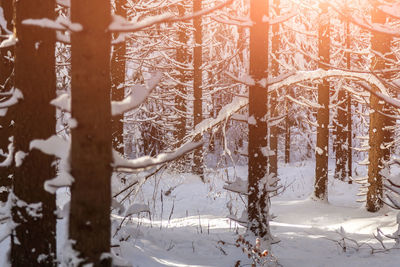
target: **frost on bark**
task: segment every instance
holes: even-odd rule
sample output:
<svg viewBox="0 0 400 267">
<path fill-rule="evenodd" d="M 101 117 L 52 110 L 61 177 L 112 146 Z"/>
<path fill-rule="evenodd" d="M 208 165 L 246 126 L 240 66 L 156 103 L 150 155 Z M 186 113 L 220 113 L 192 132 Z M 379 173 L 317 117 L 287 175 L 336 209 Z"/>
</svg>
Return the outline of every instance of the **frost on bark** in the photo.
<svg viewBox="0 0 400 267">
<path fill-rule="evenodd" d="M 111 72 L 112 86 L 111 95 L 112 101 L 120 101 L 124 99 L 125 85 L 125 74 L 126 58 L 125 60 L 126 52 L 126 41 L 121 41 L 123 42 L 118 43 L 113 46 L 113 50 L 111 62 Z M 113 148 L 122 154 L 124 154 L 123 120 L 124 118 L 123 114 L 121 115 L 117 115 L 112 118 L 112 136 Z M 126 8 L 126 0 L 115 0 L 115 5 L 114 14 L 126 18 L 127 14 Z M 115 38 L 117 38 L 119 34 L 115 34 Z"/>
<path fill-rule="evenodd" d="M 111 188 L 110 184 L 112 156 L 111 111 L 110 94 L 111 82 L 110 77 L 111 33 L 107 30 L 111 20 L 111 10 L 110 1 L 102 0 L 71 0 L 71 21 L 82 25 L 82 31 L 73 32 L 71 38 L 72 46 L 71 55 L 72 59 L 71 66 L 71 98 L 72 116 L 77 122 L 77 126 L 70 131 L 72 140 L 70 154 L 71 174 L 75 180 L 71 187 L 71 196 L 69 230 L 69 238 L 75 250 L 79 253 L 79 257 L 85 261 L 81 264 L 92 264 L 96 266 L 111 266 L 111 260 L 106 256 L 110 249 L 110 218 Z"/>
<path fill-rule="evenodd" d="M 14 75 L 13 73 L 14 65 L 13 61 L 14 51 L 13 47 L 0 48 L 0 92 L 3 93 L 10 92 L 14 84 Z M 9 107 L 6 112 L 5 116 L 0 117 L 0 149 L 4 152 L 8 151 L 9 137 L 12 136 L 13 124 L 13 118 L 14 107 Z M 12 185 L 12 166 L 0 167 L 0 202 L 6 202 Z M 13 14 L 13 4 L 11 0 L 7 1 L 1 1 L 0 6 L 3 10 L 4 17 L 7 24 L 7 31 L 1 28 L 0 29 L 0 34 L 6 36 L 14 31 L 12 22 Z M 1 157 L 0 162 L 4 161 L 6 157 Z"/>
<path fill-rule="evenodd" d="M 384 164 L 385 156 L 388 157 L 389 150 L 384 149 L 384 142 L 391 138 L 390 133 L 385 128 L 391 120 L 382 114 L 385 105 L 375 96 L 371 93 L 370 98 L 370 115 L 369 138 L 369 147 L 368 184 L 366 209 L 371 212 L 377 212 L 383 205 L 381 199 L 383 195 L 382 180 L 381 170 L 384 168 Z M 373 32 L 371 40 L 371 47 L 372 51 L 376 51 L 372 59 L 371 70 L 376 71 L 385 69 L 386 65 L 385 59 L 380 56 L 390 52 L 391 37 L 381 33 Z M 371 19 L 373 23 L 386 23 L 386 17 L 384 13 L 375 8 L 372 8 L 371 13 Z M 374 86 L 372 90 L 378 90 Z"/>
<path fill-rule="evenodd" d="M 15 151 L 28 153 L 21 162 L 15 165 L 14 172 L 14 181 L 13 194 L 9 197 L 13 204 L 12 209 L 12 219 L 17 225 L 12 235 L 11 258 L 12 266 L 56 266 L 56 217 L 54 213 L 56 209 L 55 200 L 55 195 L 44 191 L 44 182 L 55 177 L 56 173 L 54 163 L 56 157 L 43 154 L 41 151 L 34 149 L 30 150 L 30 142 L 35 139 L 46 139 L 55 133 L 56 122 L 55 108 L 48 103 L 56 97 L 55 48 L 55 32 L 48 29 L 21 24 L 24 19 L 55 19 L 55 1 L 49 0 L 20 0 L 14 2 L 15 22 L 15 33 L 18 40 L 15 49 L 15 87 L 23 93 L 23 100 L 17 104 L 15 112 L 15 127 L 14 131 Z"/>
<path fill-rule="evenodd" d="M 318 128 L 317 126 L 316 161 L 315 184 L 314 194 L 317 199 L 326 200 L 327 196 L 328 168 L 329 131 L 329 94 L 330 84 L 325 78 L 318 86 L 318 103 L 321 107 L 317 110 L 317 120 Z M 329 64 L 330 60 L 330 26 L 328 10 L 328 4 L 322 1 L 319 5 L 321 12 L 319 18 L 318 41 L 319 67 L 326 70 L 327 66 L 323 63 Z"/>
<path fill-rule="evenodd" d="M 265 181 L 268 170 L 268 154 L 264 153 L 268 146 L 268 129 L 267 125 L 268 103 L 268 98 L 267 89 L 257 84 L 249 87 L 249 134 L 248 153 L 249 157 L 248 164 L 248 210 L 249 228 L 256 236 L 270 238 L 269 219 L 268 220 L 269 206 L 269 198 L 267 190 L 265 188 Z M 262 22 L 262 18 L 268 15 L 268 1 L 262 0 L 254 0 L 250 2 L 250 12 L 251 20 L 255 23 L 250 29 L 250 75 L 256 80 L 268 77 L 268 43 L 269 25 Z"/>
<path fill-rule="evenodd" d="M 194 120 L 194 127 L 201 122 L 203 118 L 202 109 L 202 67 L 203 63 L 202 56 L 202 16 L 193 19 L 194 33 L 193 65 L 194 69 L 193 82 L 194 102 L 193 106 Z M 200 148 L 195 150 L 193 158 L 193 172 L 201 177 L 204 182 L 203 156 L 203 150 L 201 146 Z M 202 0 L 193 0 L 193 12 L 201 11 L 202 7 Z"/>
</svg>

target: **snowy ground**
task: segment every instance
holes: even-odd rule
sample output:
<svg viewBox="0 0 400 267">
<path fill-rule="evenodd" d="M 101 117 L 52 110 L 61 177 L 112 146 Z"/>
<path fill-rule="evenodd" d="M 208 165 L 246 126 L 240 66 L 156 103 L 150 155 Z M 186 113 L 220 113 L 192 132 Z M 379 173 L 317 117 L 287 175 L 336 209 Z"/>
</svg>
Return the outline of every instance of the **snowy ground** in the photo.
<svg viewBox="0 0 400 267">
<path fill-rule="evenodd" d="M 203 184 L 198 177 L 190 174 L 169 174 L 165 172 L 147 181 L 133 202 L 149 204 L 152 214 L 143 213 L 140 217 L 132 216 L 116 235 L 113 240 L 113 252 L 122 258 L 116 263 L 121 266 L 125 263 L 137 267 L 168 266 L 233 266 L 240 260 L 240 266 L 249 266 L 250 262 L 240 249 L 233 246 L 239 234 L 245 230 L 225 217 L 229 214 L 227 203 L 231 203 L 231 209 L 240 216 L 243 205 L 242 200 L 236 195 L 222 189 L 226 176 L 222 170 L 219 174 L 214 173 L 209 175 L 209 184 Z M 272 211 L 277 217 L 272 224 L 272 231 L 281 241 L 273 247 L 273 252 L 282 266 L 399 266 L 400 258 L 400 251 L 394 250 L 388 252 L 371 254 L 371 249 L 364 244 L 357 252 L 352 243 L 348 241 L 349 246 L 345 252 L 334 240 L 339 240 L 340 236 L 336 231 L 342 226 L 349 236 L 361 244 L 365 242 L 379 249 L 379 245 L 372 235 L 378 226 L 387 234 L 395 231 L 396 212 L 386 208 L 375 214 L 366 212 L 361 204 L 357 202 L 358 184 L 349 185 L 332 179 L 329 183 L 329 203 L 314 202 L 309 197 L 313 189 L 314 164 L 310 161 L 280 167 L 280 176 L 282 183 L 287 186 L 286 190 L 272 201 Z M 60 221 L 58 231 L 60 248 L 65 239 L 65 221 Z M 120 225 L 122 217 L 113 215 L 114 231 Z M 246 177 L 246 167 L 239 167 L 235 170 L 238 176 Z M 7 246 L 4 241 L 0 246 L 0 266 Z M 63 205 L 69 194 L 60 194 L 59 205 Z M 231 167 L 228 171 L 232 178 L 234 172 Z M 360 176 L 364 175 L 364 171 L 359 171 Z"/>
</svg>

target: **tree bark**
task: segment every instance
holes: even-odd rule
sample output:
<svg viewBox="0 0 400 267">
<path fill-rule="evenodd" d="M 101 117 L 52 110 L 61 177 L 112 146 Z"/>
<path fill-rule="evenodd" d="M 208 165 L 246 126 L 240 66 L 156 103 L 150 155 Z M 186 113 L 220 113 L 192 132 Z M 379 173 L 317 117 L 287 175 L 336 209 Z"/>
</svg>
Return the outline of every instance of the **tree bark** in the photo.
<svg viewBox="0 0 400 267">
<path fill-rule="evenodd" d="M 202 16 L 193 19 L 194 33 L 194 43 L 195 41 L 193 52 L 193 63 L 194 71 L 193 80 L 194 102 L 193 108 L 194 116 L 194 127 L 198 124 L 203 120 L 202 107 L 202 67 L 203 63 L 202 56 Z M 203 151 L 202 147 L 201 147 L 194 151 L 193 166 L 193 172 L 198 175 L 204 182 L 203 156 Z M 193 11 L 194 13 L 202 9 L 202 0 L 193 0 Z"/>
<path fill-rule="evenodd" d="M 370 117 L 369 140 L 369 144 L 370 148 L 369 153 L 368 180 L 369 185 L 368 187 L 366 209 L 371 212 L 377 212 L 383 205 L 381 198 L 383 197 L 382 178 L 381 171 L 384 167 L 384 163 L 385 157 L 388 152 L 383 149 L 385 138 L 387 138 L 384 128 L 387 124 L 387 118 L 382 113 L 384 105 L 382 103 L 377 97 L 372 94 L 370 96 Z M 390 52 L 391 37 L 381 33 L 373 32 L 371 40 L 371 49 L 382 54 L 373 56 L 371 69 L 374 71 L 385 69 L 386 65 L 385 59 L 380 56 Z M 373 7 L 371 11 L 371 19 L 373 23 L 386 23 L 386 15 L 375 7 Z M 375 86 L 372 90 L 378 90 Z"/>
<path fill-rule="evenodd" d="M 112 82 L 111 97 L 112 101 L 120 101 L 124 99 L 125 95 L 125 79 L 126 61 L 125 57 L 126 53 L 126 42 L 124 41 L 114 45 L 113 50 L 111 62 L 111 76 Z M 123 125 L 124 114 L 112 117 L 112 134 L 113 148 L 119 152 L 119 153 L 124 154 L 124 138 L 123 133 L 124 123 Z M 126 0 L 115 0 L 115 14 L 125 18 L 127 17 L 126 6 Z M 118 37 L 117 33 L 115 37 Z"/>
<path fill-rule="evenodd" d="M 93 266 L 111 266 L 111 259 L 104 254 L 110 252 L 110 230 L 111 178 L 112 148 L 110 91 L 111 87 L 110 73 L 111 35 L 108 30 L 111 19 L 111 8 L 110 1 L 86 0 L 71 0 L 71 21 L 82 25 L 83 30 L 72 34 L 71 39 L 72 45 L 71 94 L 72 117 L 77 121 L 77 126 L 70 131 L 72 140 L 70 155 L 71 173 L 75 180 L 71 187 L 71 196 L 69 230 L 69 238 L 73 244 L 73 248 L 79 253 L 79 257 L 83 259 L 82 264 L 93 264 Z"/>
<path fill-rule="evenodd" d="M 263 238 L 270 238 L 270 234 L 268 214 L 269 210 L 269 197 L 265 187 L 268 164 L 268 158 L 264 150 L 268 148 L 268 129 L 267 125 L 268 103 L 268 90 L 257 84 L 249 87 L 249 133 L 248 154 L 249 158 L 248 163 L 248 189 L 249 193 L 248 200 L 248 215 L 250 230 L 257 236 Z M 254 24 L 250 29 L 250 75 L 256 80 L 268 77 L 268 47 L 269 25 L 262 22 L 263 16 L 268 16 L 269 12 L 269 1 L 261 0 L 254 0 L 250 2 L 250 16 Z"/>
<path fill-rule="evenodd" d="M 13 233 L 11 249 L 11 260 L 12 266 L 56 266 L 56 238 L 55 195 L 49 193 L 44 190 L 44 182 L 55 177 L 56 173 L 54 165 L 55 157 L 44 154 L 40 151 L 35 149 L 30 150 L 30 142 L 35 139 L 46 139 L 55 133 L 56 122 L 55 108 L 48 103 L 56 97 L 55 48 L 55 31 L 22 24 L 23 20 L 30 19 L 40 19 L 44 18 L 55 19 L 55 0 L 20 0 L 15 2 L 14 11 L 15 33 L 18 40 L 15 49 L 15 87 L 23 93 L 23 100 L 16 106 L 14 138 L 15 144 L 15 151 L 27 153 L 20 166 L 15 165 L 14 178 L 12 216 L 13 220 L 17 225 Z"/>
<path fill-rule="evenodd" d="M 330 84 L 325 78 L 318 86 L 318 102 L 321 107 L 318 109 L 317 116 L 317 136 L 316 159 L 315 186 L 314 194 L 317 199 L 327 200 L 328 168 L 329 138 L 329 96 Z M 320 2 L 319 6 L 321 11 L 319 19 L 318 42 L 318 47 L 319 61 L 319 68 L 326 69 L 328 68 L 323 63 L 329 64 L 330 60 L 330 25 L 328 11 L 328 3 Z"/>
<path fill-rule="evenodd" d="M 14 85 L 14 73 L 13 75 L 14 65 L 13 61 L 14 55 L 14 47 L 0 48 L 0 92 L 4 93 L 6 92 L 10 92 Z M 7 151 L 9 143 L 9 137 L 13 135 L 13 124 L 14 114 L 13 114 L 15 107 L 9 107 L 4 116 L 0 117 L 0 148 L 3 152 Z M 0 167 L 0 202 L 6 202 L 12 185 L 13 168 L 12 166 Z M 5 36 L 13 33 L 13 25 L 12 21 L 13 15 L 13 2 L 9 0 L 6 1 L 2 0 L 0 4 L 3 11 L 4 17 L 7 24 L 7 32 L 0 27 L 0 33 Z M 1 161 L 5 161 L 5 157 L 1 157 Z"/>
<path fill-rule="evenodd" d="M 269 173 L 273 174 L 278 175 L 278 131 L 279 127 L 277 125 L 270 127 L 270 149 L 274 154 L 268 158 L 270 163 L 269 168 Z M 279 52 L 280 42 L 279 31 L 280 25 L 275 23 L 272 27 L 272 52 L 275 56 L 276 59 L 279 59 Z M 270 100 L 270 109 L 271 117 L 274 118 L 278 116 L 277 101 L 277 92 L 276 90 L 271 93 Z M 279 76 L 279 64 L 277 60 L 273 59 L 271 63 L 271 70 L 273 78 Z M 275 16 L 280 16 L 280 0 L 274 0 L 273 3 L 275 12 Z"/>
</svg>

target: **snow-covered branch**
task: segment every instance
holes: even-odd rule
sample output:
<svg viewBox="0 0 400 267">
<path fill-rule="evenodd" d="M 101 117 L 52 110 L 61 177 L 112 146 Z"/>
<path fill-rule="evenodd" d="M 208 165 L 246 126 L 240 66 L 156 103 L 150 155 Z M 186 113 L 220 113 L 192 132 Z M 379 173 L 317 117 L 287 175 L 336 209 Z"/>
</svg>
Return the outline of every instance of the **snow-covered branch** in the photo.
<svg viewBox="0 0 400 267">
<path fill-rule="evenodd" d="M 6 100 L 2 102 L 0 102 L 0 108 L 7 108 L 12 106 L 18 103 L 20 99 L 23 99 L 23 95 L 21 91 L 18 89 L 14 89 L 12 93 L 12 96 Z"/>
<path fill-rule="evenodd" d="M 113 167 L 120 171 L 129 172 L 135 172 L 144 170 L 154 166 L 162 164 L 176 159 L 193 150 L 202 145 L 202 142 L 188 142 L 183 145 L 179 148 L 169 153 L 162 153 L 154 157 L 146 156 L 131 160 L 126 159 L 121 156 L 118 152 L 114 150 L 113 153 L 114 160 Z"/>
<path fill-rule="evenodd" d="M 47 18 L 35 19 L 27 19 L 21 22 L 25 25 L 37 26 L 39 27 L 52 29 L 59 30 L 68 30 L 74 32 L 78 32 L 83 30 L 83 26 L 81 24 L 77 23 L 73 23 L 64 17 L 59 16 L 56 20 L 52 20 Z"/>
<path fill-rule="evenodd" d="M 206 15 L 224 7 L 231 4 L 234 0 L 229 0 L 211 8 L 202 10 L 188 15 L 181 16 L 177 16 L 171 13 L 167 13 L 160 15 L 153 16 L 146 18 L 139 22 L 132 22 L 126 20 L 120 16 L 114 16 L 113 22 L 109 26 L 109 30 L 113 32 L 136 32 L 147 28 L 157 24 L 165 23 L 169 23 L 190 20 L 202 16 Z"/>
<path fill-rule="evenodd" d="M 145 101 L 151 92 L 157 85 L 160 81 L 162 77 L 162 73 L 157 71 L 147 83 L 146 85 L 136 85 L 132 87 L 131 94 L 121 101 L 112 101 L 111 106 L 112 104 L 112 115 L 114 116 L 119 115 L 136 108 Z"/>
</svg>

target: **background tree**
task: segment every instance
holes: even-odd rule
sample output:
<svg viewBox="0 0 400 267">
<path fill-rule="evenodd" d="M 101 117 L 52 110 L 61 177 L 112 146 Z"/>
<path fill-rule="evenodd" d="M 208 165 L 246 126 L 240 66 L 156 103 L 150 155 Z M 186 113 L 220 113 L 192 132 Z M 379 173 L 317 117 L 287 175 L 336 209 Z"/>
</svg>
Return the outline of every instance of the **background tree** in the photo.
<svg viewBox="0 0 400 267">
<path fill-rule="evenodd" d="M 384 103 L 371 92 L 370 99 L 369 144 L 370 149 L 369 150 L 368 181 L 369 185 L 368 187 L 366 207 L 368 211 L 375 212 L 381 208 L 383 204 L 381 200 L 383 196 L 382 174 L 381 173 L 385 165 L 385 157 L 387 157 L 385 150 L 384 137 L 385 139 L 385 127 L 387 124 L 388 120 L 383 113 Z M 373 55 L 371 66 L 371 70 L 375 72 L 386 69 L 386 64 L 384 56 L 390 52 L 391 42 L 391 36 L 380 32 L 373 32 L 371 39 L 371 48 Z M 373 6 L 371 10 L 371 22 L 376 23 L 385 24 L 387 18 L 385 13 L 384 13 L 375 6 Z M 377 91 L 378 89 L 373 87 L 372 90 Z M 386 135 L 390 135 L 387 132 Z M 386 139 L 390 139 L 387 136 Z"/>
<path fill-rule="evenodd" d="M 116 34 L 114 40 L 118 41 L 118 43 L 114 44 L 113 49 L 111 63 L 111 68 L 112 90 L 111 89 L 112 98 L 111 96 L 112 101 L 120 101 L 124 99 L 125 95 L 125 90 L 126 58 L 126 42 L 123 36 L 123 40 L 118 40 L 118 34 Z M 124 122 L 123 124 L 124 117 L 123 115 L 119 115 L 112 118 L 112 132 L 113 148 L 122 154 L 124 154 L 124 138 L 123 134 L 124 128 Z M 126 0 L 115 0 L 114 5 L 114 14 L 123 18 L 127 17 L 127 10 Z"/>
<path fill-rule="evenodd" d="M 249 121 L 248 125 L 249 129 L 248 150 L 248 154 L 249 158 L 248 163 L 248 213 L 250 229 L 256 236 L 263 238 L 270 239 L 268 212 L 269 199 L 265 181 L 267 173 L 268 163 L 268 154 L 264 152 L 268 147 L 268 129 L 267 125 L 268 103 L 268 90 L 257 83 L 257 84 L 249 87 Z M 268 16 L 269 6 L 269 1 L 261 0 L 254 0 L 250 2 L 250 17 L 254 24 L 250 29 L 250 74 L 255 81 L 268 77 L 268 52 L 269 46 L 268 42 L 269 36 L 269 25 L 263 21 L 263 17 Z"/>
<path fill-rule="evenodd" d="M 194 127 L 202 121 L 203 119 L 202 91 L 203 75 L 202 67 L 203 63 L 203 55 L 202 40 L 203 38 L 202 17 L 193 18 L 194 36 L 193 61 L 193 87 L 194 101 L 193 105 L 194 123 Z M 203 155 L 203 149 L 201 148 L 195 151 L 193 157 L 193 172 L 201 177 L 204 182 Z M 193 0 L 193 13 L 200 11 L 202 8 L 202 0 Z"/>
<path fill-rule="evenodd" d="M 318 84 L 318 103 L 320 106 L 317 112 L 317 140 L 315 157 L 316 157 L 315 188 L 314 194 L 316 198 L 323 200 L 327 200 L 328 165 L 329 143 L 329 97 L 330 86 L 328 80 L 324 79 L 322 83 Z M 326 64 L 330 64 L 330 26 L 328 10 L 328 4 L 325 2 L 320 2 L 319 6 L 320 10 L 318 37 L 318 53 L 320 62 L 318 64 L 319 68 L 327 70 L 328 68 Z"/>
</svg>

